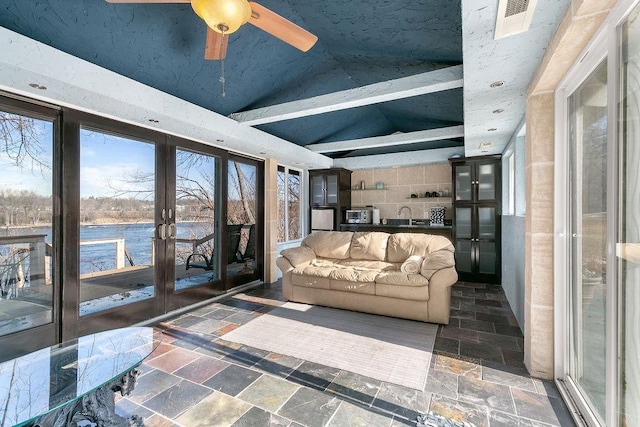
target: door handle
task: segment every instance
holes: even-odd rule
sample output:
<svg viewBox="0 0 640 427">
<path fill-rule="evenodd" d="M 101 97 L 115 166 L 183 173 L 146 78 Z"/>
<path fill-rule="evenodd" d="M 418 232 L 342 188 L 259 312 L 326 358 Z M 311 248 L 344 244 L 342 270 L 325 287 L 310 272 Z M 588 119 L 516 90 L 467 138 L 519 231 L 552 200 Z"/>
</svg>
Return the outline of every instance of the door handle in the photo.
<svg viewBox="0 0 640 427">
<path fill-rule="evenodd" d="M 161 240 L 166 240 L 166 224 L 160 224 L 157 226 L 158 238 Z"/>
<path fill-rule="evenodd" d="M 175 223 L 171 223 L 168 227 L 168 238 L 174 240 L 176 237 L 176 225 Z"/>
</svg>

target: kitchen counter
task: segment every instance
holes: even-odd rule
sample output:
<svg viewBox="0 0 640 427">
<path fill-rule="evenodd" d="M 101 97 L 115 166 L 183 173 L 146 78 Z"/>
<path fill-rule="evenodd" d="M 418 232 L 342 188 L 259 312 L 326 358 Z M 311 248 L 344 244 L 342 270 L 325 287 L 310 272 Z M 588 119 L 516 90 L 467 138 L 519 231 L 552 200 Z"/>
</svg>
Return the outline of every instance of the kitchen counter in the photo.
<svg viewBox="0 0 640 427">
<path fill-rule="evenodd" d="M 390 233 L 408 232 L 441 235 L 451 239 L 452 233 L 452 225 L 436 226 L 430 225 L 428 221 L 422 221 L 416 220 L 414 224 L 410 225 L 408 224 L 408 220 L 399 223 L 377 224 L 340 224 L 340 231 L 378 231 Z"/>
</svg>

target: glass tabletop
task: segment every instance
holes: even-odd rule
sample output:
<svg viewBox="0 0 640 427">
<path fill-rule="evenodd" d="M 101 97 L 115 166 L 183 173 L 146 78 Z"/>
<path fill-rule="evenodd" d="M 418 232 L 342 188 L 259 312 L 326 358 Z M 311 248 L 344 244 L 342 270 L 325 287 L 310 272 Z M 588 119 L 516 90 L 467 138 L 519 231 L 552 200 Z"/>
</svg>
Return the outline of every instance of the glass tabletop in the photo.
<svg viewBox="0 0 640 427">
<path fill-rule="evenodd" d="M 39 350 L 0 364 L 0 427 L 19 425 L 24 424 L 78 399 L 115 379 L 121 377 L 141 363 L 158 345 L 158 341 L 154 342 L 152 327 L 128 327 L 89 335 L 47 348 Z"/>
</svg>

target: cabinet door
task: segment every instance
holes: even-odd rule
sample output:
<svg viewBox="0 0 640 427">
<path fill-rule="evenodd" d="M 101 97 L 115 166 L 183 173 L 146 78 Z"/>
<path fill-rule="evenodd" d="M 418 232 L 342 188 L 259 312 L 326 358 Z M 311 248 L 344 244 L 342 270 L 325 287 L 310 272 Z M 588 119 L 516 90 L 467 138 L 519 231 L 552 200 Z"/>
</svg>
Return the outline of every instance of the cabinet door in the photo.
<svg viewBox="0 0 640 427">
<path fill-rule="evenodd" d="M 454 201 L 473 201 L 473 181 L 474 183 L 473 174 L 473 164 L 461 164 L 454 166 L 454 180 L 455 178 L 454 189 Z"/>
<path fill-rule="evenodd" d="M 470 239 L 474 236 L 473 231 L 473 206 L 456 206 L 455 211 L 455 239 Z"/>
<path fill-rule="evenodd" d="M 326 204 L 338 204 L 339 198 L 339 178 L 337 174 L 325 175 L 326 181 Z"/>
<path fill-rule="evenodd" d="M 483 274 L 494 275 L 498 274 L 497 259 L 497 241 L 480 241 L 476 242 L 477 248 L 477 255 L 476 259 L 477 267 L 477 273 Z"/>
<path fill-rule="evenodd" d="M 478 163 L 476 166 L 476 175 L 475 182 L 477 189 L 477 201 L 488 201 L 496 200 L 497 196 L 496 173 L 497 163 Z"/>
<path fill-rule="evenodd" d="M 474 273 L 473 265 L 474 267 L 474 244 L 469 240 L 455 240 L 455 260 L 456 264 L 455 267 L 457 272 L 462 273 Z"/>
<path fill-rule="evenodd" d="M 496 236 L 496 207 L 492 206 L 477 206 L 477 230 L 475 234 L 475 238 L 482 240 L 495 240 Z"/>
<path fill-rule="evenodd" d="M 314 205 L 325 205 L 325 197 L 324 187 L 325 189 L 324 180 L 324 175 L 311 175 L 311 203 Z"/>
</svg>

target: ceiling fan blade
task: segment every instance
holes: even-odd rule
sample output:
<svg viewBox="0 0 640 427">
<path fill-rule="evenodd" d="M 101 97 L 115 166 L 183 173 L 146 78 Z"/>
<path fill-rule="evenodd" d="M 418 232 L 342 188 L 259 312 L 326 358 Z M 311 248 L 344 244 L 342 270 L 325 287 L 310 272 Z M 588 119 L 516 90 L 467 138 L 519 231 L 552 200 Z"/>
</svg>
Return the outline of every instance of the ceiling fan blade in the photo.
<svg viewBox="0 0 640 427">
<path fill-rule="evenodd" d="M 106 2 L 111 3 L 190 3 L 190 0 L 106 0 Z"/>
<path fill-rule="evenodd" d="M 318 38 L 311 33 L 279 15 L 260 5 L 254 2 L 249 2 L 252 11 L 252 15 L 249 22 L 260 29 L 304 52 L 308 51 L 316 42 Z"/>
<path fill-rule="evenodd" d="M 206 60 L 220 60 L 225 58 L 226 56 L 228 41 L 228 35 L 223 35 L 213 30 L 209 27 L 207 27 L 207 31 L 205 47 L 205 54 L 204 56 Z"/>
</svg>

